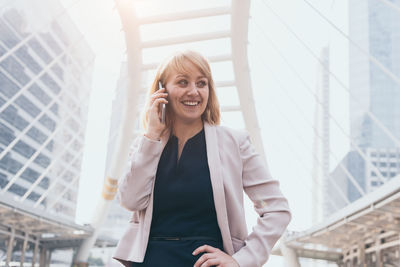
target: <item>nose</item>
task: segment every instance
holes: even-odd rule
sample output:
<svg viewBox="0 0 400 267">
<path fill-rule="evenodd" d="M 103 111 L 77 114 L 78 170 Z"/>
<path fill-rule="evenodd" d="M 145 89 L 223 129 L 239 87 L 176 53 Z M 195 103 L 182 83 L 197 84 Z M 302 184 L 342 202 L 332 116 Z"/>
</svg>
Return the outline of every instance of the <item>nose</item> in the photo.
<svg viewBox="0 0 400 267">
<path fill-rule="evenodd" d="M 197 95 L 198 93 L 197 87 L 195 82 L 191 82 L 190 85 L 189 87 L 188 85 L 188 90 L 187 94 L 190 95 Z"/>
</svg>

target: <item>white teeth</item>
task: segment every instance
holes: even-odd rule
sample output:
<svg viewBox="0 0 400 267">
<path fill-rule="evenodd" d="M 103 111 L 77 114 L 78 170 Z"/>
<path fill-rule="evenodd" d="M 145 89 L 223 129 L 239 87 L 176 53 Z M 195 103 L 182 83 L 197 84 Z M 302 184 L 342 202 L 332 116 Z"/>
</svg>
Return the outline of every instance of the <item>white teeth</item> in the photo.
<svg viewBox="0 0 400 267">
<path fill-rule="evenodd" d="M 183 104 L 186 105 L 194 106 L 198 104 L 200 102 L 196 102 L 184 101 Z"/>
</svg>

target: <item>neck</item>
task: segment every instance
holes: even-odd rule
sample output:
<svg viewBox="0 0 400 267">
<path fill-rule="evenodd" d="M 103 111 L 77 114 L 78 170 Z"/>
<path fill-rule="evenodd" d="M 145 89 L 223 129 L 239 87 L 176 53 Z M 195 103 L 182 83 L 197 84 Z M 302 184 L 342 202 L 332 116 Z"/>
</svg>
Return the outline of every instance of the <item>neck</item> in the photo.
<svg viewBox="0 0 400 267">
<path fill-rule="evenodd" d="M 189 123 L 181 122 L 176 121 L 173 126 L 173 131 L 174 135 L 178 138 L 178 140 L 185 142 L 196 134 L 203 128 L 203 122 L 200 118 L 200 120 L 193 122 Z"/>
</svg>

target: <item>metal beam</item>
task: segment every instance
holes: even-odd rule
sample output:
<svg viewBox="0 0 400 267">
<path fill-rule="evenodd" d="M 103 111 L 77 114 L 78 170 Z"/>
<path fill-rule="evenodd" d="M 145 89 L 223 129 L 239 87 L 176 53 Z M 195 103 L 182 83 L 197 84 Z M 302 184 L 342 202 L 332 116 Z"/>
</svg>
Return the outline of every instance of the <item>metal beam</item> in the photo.
<svg viewBox="0 0 400 267">
<path fill-rule="evenodd" d="M 172 13 L 146 17 L 139 19 L 139 24 L 141 25 L 159 23 L 167 22 L 172 21 L 186 20 L 191 19 L 207 17 L 222 15 L 227 15 L 231 13 L 231 8 L 228 6 L 224 7 L 220 7 L 203 9 L 191 11 Z"/>
<path fill-rule="evenodd" d="M 241 111 L 241 107 L 239 106 L 222 106 L 221 109 L 222 112 L 228 112 Z"/>
<path fill-rule="evenodd" d="M 250 0 L 241 0 L 239 1 L 232 1 L 232 11 L 231 22 L 232 36 L 231 40 L 234 74 L 235 79 L 241 106 L 243 111 L 243 115 L 246 127 L 250 134 L 255 147 L 260 156 L 265 160 L 264 148 L 261 136 L 261 130 L 258 123 L 257 116 L 251 83 L 250 72 L 248 61 L 247 48 L 248 50 L 248 26 L 250 7 Z"/>
<path fill-rule="evenodd" d="M 208 57 L 208 61 L 211 63 L 228 61 L 232 60 L 232 55 L 230 54 L 226 54 L 222 55 L 212 56 Z M 154 63 L 143 64 L 141 70 L 142 68 L 142 71 L 154 70 L 158 67 L 159 63 L 155 62 L 152 62 Z"/>
<path fill-rule="evenodd" d="M 182 36 L 170 38 L 154 40 L 142 42 L 140 46 L 142 49 L 146 48 L 150 48 L 178 44 L 194 42 L 205 41 L 214 40 L 212 39 L 230 38 L 231 34 L 230 31 L 219 31 L 215 32 L 201 34 L 198 34 Z"/>
<path fill-rule="evenodd" d="M 230 81 L 219 81 L 215 82 L 215 86 L 216 88 L 223 87 L 231 87 L 236 86 L 236 84 L 234 80 Z"/>
</svg>

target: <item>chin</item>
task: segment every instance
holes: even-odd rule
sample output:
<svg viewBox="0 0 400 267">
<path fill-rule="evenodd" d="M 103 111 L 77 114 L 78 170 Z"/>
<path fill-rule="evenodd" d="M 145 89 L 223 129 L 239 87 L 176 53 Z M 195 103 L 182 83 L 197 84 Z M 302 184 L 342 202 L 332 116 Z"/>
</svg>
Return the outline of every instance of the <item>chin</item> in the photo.
<svg viewBox="0 0 400 267">
<path fill-rule="evenodd" d="M 183 121 L 185 123 L 189 124 L 194 123 L 200 120 L 201 122 L 202 118 L 201 115 L 199 116 L 190 116 L 180 117 L 181 121 Z"/>
</svg>

